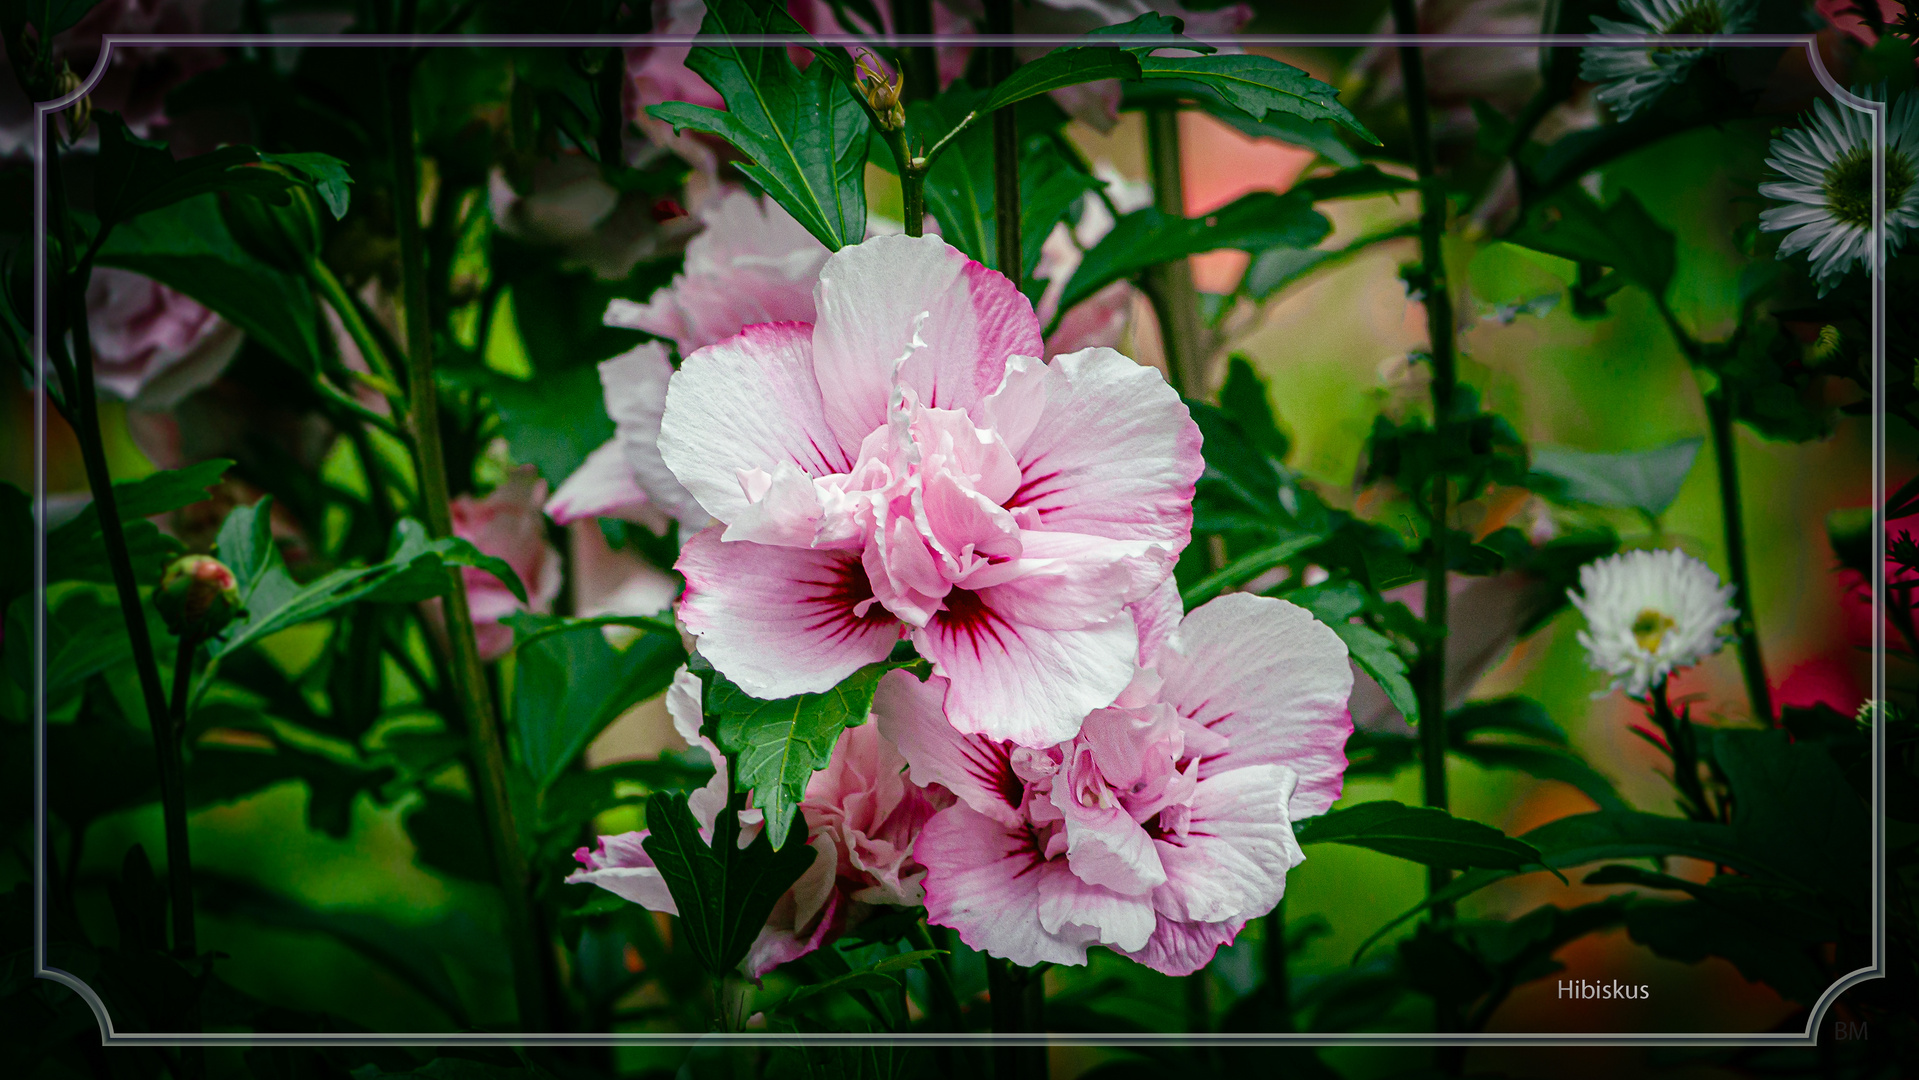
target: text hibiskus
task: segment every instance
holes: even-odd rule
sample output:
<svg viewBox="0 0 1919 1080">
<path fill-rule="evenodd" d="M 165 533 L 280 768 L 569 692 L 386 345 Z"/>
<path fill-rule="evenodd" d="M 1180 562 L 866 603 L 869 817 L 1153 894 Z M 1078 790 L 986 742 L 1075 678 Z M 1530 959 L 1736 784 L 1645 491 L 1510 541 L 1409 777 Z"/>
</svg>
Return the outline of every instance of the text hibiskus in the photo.
<svg viewBox="0 0 1919 1080">
<path fill-rule="evenodd" d="M 1584 1000 L 1603 999 L 1626 999 L 1647 1000 L 1651 997 L 1649 985 L 1625 985 L 1616 980 L 1604 982 L 1583 980 L 1562 980 L 1558 982 L 1558 998 L 1563 999 L 1571 998 Z"/>
</svg>

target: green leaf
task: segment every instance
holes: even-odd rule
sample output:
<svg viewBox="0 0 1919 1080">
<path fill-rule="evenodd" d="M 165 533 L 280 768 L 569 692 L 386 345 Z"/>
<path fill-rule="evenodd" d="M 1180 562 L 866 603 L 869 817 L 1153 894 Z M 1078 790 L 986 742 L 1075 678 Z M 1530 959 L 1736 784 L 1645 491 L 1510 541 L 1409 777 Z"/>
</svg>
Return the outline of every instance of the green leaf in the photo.
<svg viewBox="0 0 1919 1080">
<path fill-rule="evenodd" d="M 900 986 L 895 974 L 918 966 L 927 960 L 942 954 L 940 950 L 927 949 L 911 951 L 886 957 L 871 965 L 843 973 L 822 982 L 800 987 L 783 1000 L 777 1008 L 785 1010 L 825 994 L 851 990 L 891 991 Z"/>
<path fill-rule="evenodd" d="M 1323 538 L 1317 535 L 1307 534 L 1287 538 L 1275 544 L 1247 553 L 1182 592 L 1182 603 L 1190 610 L 1291 560 L 1320 543 Z"/>
<path fill-rule="evenodd" d="M 118 226 L 102 247 L 97 262 L 146 275 L 190 297 L 222 316 L 257 341 L 303 372 L 320 370 L 319 313 L 311 289 L 299 278 L 269 266 L 244 252 L 232 237 L 212 195 L 184 200 Z"/>
<path fill-rule="evenodd" d="M 734 971 L 744 958 L 780 896 L 812 865 L 815 855 L 802 830 L 792 832 L 783 846 L 775 850 L 764 828 L 744 849 L 737 843 L 740 830 L 736 799 L 718 814 L 712 832 L 712 846 L 701 841 L 697 822 L 683 794 L 655 794 L 648 799 L 646 816 L 649 834 L 642 844 L 663 876 L 678 910 L 681 928 L 693 951 L 711 976 L 718 979 Z"/>
<path fill-rule="evenodd" d="M 1701 438 L 1683 439 L 1652 450 L 1606 454 L 1535 445 L 1531 450 L 1531 469 L 1554 482 L 1544 486 L 1547 495 L 1567 502 L 1636 509 L 1650 518 L 1660 517 L 1676 499 L 1703 443 Z"/>
<path fill-rule="evenodd" d="M 1862 908 L 1867 901 L 1870 827 L 1866 808 L 1826 749 L 1815 742 L 1791 742 L 1787 733 L 1779 730 L 1714 730 L 1709 756 L 1724 773 L 1733 796 L 1732 829 L 1747 865 L 1759 859 L 1776 868 L 1776 874 L 1808 890 Z M 1737 862 L 1725 862 L 1730 866 L 1748 868 Z"/>
<path fill-rule="evenodd" d="M 1347 619 L 1329 620 L 1322 618 L 1346 643 L 1352 658 L 1366 674 L 1373 678 L 1409 724 L 1417 725 L 1420 713 L 1417 695 L 1408 678 L 1408 667 L 1404 659 L 1387 636 L 1362 623 L 1353 622 Z"/>
<path fill-rule="evenodd" d="M 1219 394 L 1220 406 L 1238 425 L 1255 447 L 1276 461 L 1284 461 L 1290 449 L 1290 441 L 1280 428 L 1271 407 L 1270 395 L 1264 382 L 1244 355 L 1235 353 L 1230 359 L 1228 376 Z"/>
<path fill-rule="evenodd" d="M 1242 53 L 1198 56 L 1142 56 L 1139 61 L 1142 75 L 1146 80 L 1177 79 L 1197 83 L 1219 94 L 1226 102 L 1258 120 L 1275 111 L 1294 115 L 1310 121 L 1332 121 L 1377 146 L 1381 142 L 1339 102 L 1337 89 L 1308 75 L 1302 70 L 1266 56 Z"/>
<path fill-rule="evenodd" d="M 109 601 L 90 591 L 81 591 L 62 598 L 47 620 L 45 687 L 50 699 L 65 689 L 78 686 L 91 676 L 130 658 L 132 654 L 125 617 L 116 602 Z M 21 685 L 31 686 L 30 678 Z"/>
<path fill-rule="evenodd" d="M 1088 251 L 1066 287 L 1058 310 L 1065 311 L 1114 281 L 1168 261 L 1223 248 L 1233 248 L 1257 254 L 1278 247 L 1307 248 L 1320 241 L 1330 230 L 1330 224 L 1304 196 L 1258 192 L 1246 195 L 1213 213 L 1193 218 L 1172 217 L 1151 206 L 1120 217 L 1112 231 Z"/>
<path fill-rule="evenodd" d="M 713 724 L 712 737 L 721 750 L 737 762 L 733 783 L 735 791 L 754 793 L 754 805 L 764 811 L 766 827 L 775 845 L 784 845 L 811 774 L 825 767 L 842 730 L 864 723 L 880 677 L 902 663 L 885 661 L 864 666 L 831 690 L 769 701 L 752 697 L 702 663 L 693 666 L 704 682 L 703 711 Z"/>
<path fill-rule="evenodd" d="M 1379 801 L 1333 810 L 1324 815 L 1304 821 L 1295 829 L 1301 844 L 1333 842 L 1359 846 L 1427 865 L 1452 869 L 1491 868 L 1514 871 L 1541 863 L 1541 852 L 1531 845 L 1484 824 L 1451 816 L 1446 811 L 1432 807 L 1411 807 L 1392 801 Z"/>
<path fill-rule="evenodd" d="M 141 479 L 115 482 L 113 490 L 137 576 L 140 581 L 154 580 L 183 547 L 144 519 L 200 502 L 233 462 L 216 458 L 184 469 L 159 472 Z M 74 517 L 47 533 L 47 580 L 111 580 L 96 506 L 89 502 Z"/>
<path fill-rule="evenodd" d="M 1201 82 L 1175 78 L 1156 78 L 1122 84 L 1122 110 L 1171 106 L 1194 107 L 1211 115 L 1251 138 L 1269 138 L 1314 151 L 1336 166 L 1346 169 L 1360 166 L 1361 160 L 1345 143 L 1334 124 L 1328 121 L 1310 121 L 1294 114 L 1275 110 L 1257 119 L 1228 102 L 1218 91 Z"/>
<path fill-rule="evenodd" d="M 1673 274 L 1676 256 L 1674 234 L 1656 223 L 1631 192 L 1623 193 L 1611 206 L 1603 208 L 1578 186 L 1568 186 L 1532 210 L 1522 227 L 1506 238 L 1509 242 L 1579 262 L 1610 266 L 1625 279 L 1643 287 L 1657 299 L 1663 299 Z"/>
<path fill-rule="evenodd" d="M 1479 731 L 1500 731 L 1534 738 L 1555 746 L 1568 745 L 1568 735 L 1550 716 L 1543 705 L 1531 698 L 1515 695 L 1501 698 L 1468 703 L 1448 713 L 1447 726 L 1449 735 L 1457 740 Z"/>
<path fill-rule="evenodd" d="M 1307 178 L 1293 185 L 1291 191 L 1300 192 L 1315 202 L 1418 190 L 1417 181 L 1384 172 L 1375 165 L 1366 164 L 1348 168 L 1326 175 Z"/>
<path fill-rule="evenodd" d="M 646 632 L 624 650 L 613 649 L 598 625 L 567 627 L 568 619 L 520 613 L 503 620 L 515 630 L 517 659 L 512 716 L 514 743 L 537 788 L 543 791 L 558 781 L 593 739 L 629 707 L 667 688 L 685 655 L 677 634 Z M 523 635 L 536 635 L 529 641 L 517 640 Z"/>
<path fill-rule="evenodd" d="M 339 159 L 325 153 L 303 152 L 278 154 L 263 153 L 259 156 L 263 161 L 292 169 L 306 178 L 336 220 L 343 218 L 349 206 L 351 178 L 345 163 Z"/>
<path fill-rule="evenodd" d="M 685 65 L 706 80 L 725 99 L 725 112 L 676 101 L 649 107 L 648 113 L 673 125 L 676 132 L 689 129 L 723 137 L 751 160 L 739 168 L 833 251 L 864 240 L 866 219 L 864 172 L 869 143 L 867 113 L 829 63 L 817 62 L 802 74 L 782 47 L 717 44 L 694 47 Z M 745 35 L 784 32 L 791 20 L 782 10 L 742 0 L 710 0 L 701 36 Z"/>
<path fill-rule="evenodd" d="M 204 154 L 176 160 L 165 143 L 147 140 L 134 135 L 117 113 L 96 113 L 94 121 L 100 133 L 99 165 L 96 173 L 94 210 L 104 228 L 198 195 L 221 192 L 251 195 L 277 205 L 287 204 L 295 180 L 274 170 L 250 167 L 262 161 L 258 152 L 249 146 L 226 146 Z"/>
<path fill-rule="evenodd" d="M 410 518 L 396 524 L 388 559 L 372 566 L 339 569 L 303 585 L 292 580 L 271 540 L 266 520 L 271 500 L 264 498 L 253 507 L 235 509 L 221 528 L 219 553 L 235 571 L 245 616 L 209 647 L 216 658 L 295 625 L 323 617 L 357 601 L 411 603 L 441 595 L 452 585 L 448 570 L 467 565 L 495 575 L 524 603 L 527 595 L 515 572 L 504 560 L 484 554 L 467 541 L 457 538 L 428 540 L 424 526 Z"/>
<path fill-rule="evenodd" d="M 1695 964 L 1715 955 L 1731 961 L 1747 979 L 1769 985 L 1786 998 L 1806 1005 L 1817 1000 L 1830 983 L 1810 957 L 1807 944 L 1787 938 L 1702 899 L 1674 902 L 1639 901 L 1628 910 L 1626 925 L 1631 939 L 1665 958 Z"/>
<path fill-rule="evenodd" d="M 557 486 L 577 470 L 591 452 L 614 436 L 615 425 L 606 413 L 603 390 L 597 370 L 588 364 L 555 371 L 540 370 L 534 379 L 523 381 L 498 375 L 486 381 L 486 392 L 497 408 L 512 460 L 533 465 L 550 483 Z"/>
<path fill-rule="evenodd" d="M 1513 769 L 1538 778 L 1569 784 L 1588 796 L 1602 810 L 1627 812 L 1631 810 L 1612 782 L 1572 751 L 1560 748 L 1519 744 L 1474 741 L 1457 744 L 1455 751 L 1485 767 Z"/>
<path fill-rule="evenodd" d="M 927 207 L 939 222 L 943 238 L 980 263 L 998 270 L 997 233 L 994 211 L 992 125 L 976 122 L 958 137 L 934 163 L 925 180 L 924 191 Z M 1085 193 L 1099 184 L 1059 150 L 1055 141 L 1045 133 L 1029 133 L 1023 140 L 1020 165 L 1022 280 L 1029 280 L 1052 228 Z M 978 107 L 983 93 L 958 82 L 936 100 L 909 106 L 909 129 L 936 138 Z"/>
<path fill-rule="evenodd" d="M 201 868 L 196 874 L 196 889 L 207 913 L 223 919 L 242 919 L 260 926 L 299 933 L 325 935 L 387 971 L 432 1003 L 457 1025 L 470 1024 L 460 993 L 440 957 L 450 953 L 460 955 L 464 964 L 477 961 L 489 967 L 501 967 L 497 962 L 489 964 L 484 944 L 476 939 L 479 928 L 455 919 L 421 925 L 412 921 L 401 923 L 376 915 L 345 909 L 314 908 L 248 880 Z"/>
<path fill-rule="evenodd" d="M 1084 83 L 1112 79 L 1141 79 L 1143 61 L 1134 51 L 1108 46 L 1069 46 L 1054 50 L 1031 62 L 1023 65 L 994 87 L 982 107 L 982 114 L 1055 90 Z"/>
</svg>

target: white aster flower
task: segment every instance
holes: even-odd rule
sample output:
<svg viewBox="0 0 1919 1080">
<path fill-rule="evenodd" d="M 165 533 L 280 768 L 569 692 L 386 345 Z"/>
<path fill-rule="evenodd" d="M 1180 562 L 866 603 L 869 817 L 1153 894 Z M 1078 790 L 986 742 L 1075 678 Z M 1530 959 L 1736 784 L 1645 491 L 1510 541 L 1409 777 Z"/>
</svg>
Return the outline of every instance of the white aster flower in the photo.
<svg viewBox="0 0 1919 1080">
<path fill-rule="evenodd" d="M 1580 78 L 1602 85 L 1593 96 L 1622 120 L 1628 119 L 1671 87 L 1680 84 L 1707 50 L 1700 47 L 1677 47 L 1652 44 L 1639 48 L 1596 46 L 1583 49 Z M 1637 41 L 1649 35 L 1696 35 L 1744 33 L 1753 23 L 1752 0 L 1624 0 L 1623 8 L 1635 21 L 1618 21 L 1594 15 L 1593 24 L 1600 35 Z"/>
<path fill-rule="evenodd" d="M 1702 562 L 1677 550 L 1633 550 L 1598 560 L 1580 568 L 1580 592 L 1569 591 L 1570 600 L 1587 618 L 1588 627 L 1577 635 L 1592 668 L 1615 677 L 1607 691 L 1623 688 L 1632 697 L 1642 697 L 1676 670 L 1689 667 L 1718 651 L 1731 638 L 1730 627 L 1740 613 L 1731 603 L 1734 587 L 1722 586 L 1716 574 Z"/>
<path fill-rule="evenodd" d="M 1820 100 L 1802 125 L 1787 131 L 1771 142 L 1767 165 L 1783 175 L 1758 187 L 1763 196 L 1787 203 L 1761 212 L 1761 229 L 1769 231 L 1791 230 L 1778 249 L 1779 258 L 1805 251 L 1823 296 L 1852 266 L 1870 267 L 1873 148 L 1870 116 Z M 1889 254 L 1898 250 L 1908 229 L 1919 227 L 1919 122 L 1919 94 L 1903 93 L 1888 112 L 1885 175 L 1886 240 Z M 1882 100 L 1884 91 L 1856 90 L 1863 96 Z"/>
</svg>

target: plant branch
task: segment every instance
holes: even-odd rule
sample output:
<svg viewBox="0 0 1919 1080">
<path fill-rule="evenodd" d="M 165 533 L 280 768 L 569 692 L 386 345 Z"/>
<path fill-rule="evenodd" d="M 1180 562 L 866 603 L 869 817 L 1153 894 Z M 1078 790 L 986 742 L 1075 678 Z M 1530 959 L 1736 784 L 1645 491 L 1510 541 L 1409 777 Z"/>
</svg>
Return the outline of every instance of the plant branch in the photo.
<svg viewBox="0 0 1919 1080">
<path fill-rule="evenodd" d="M 1422 52 L 1417 44 L 1400 47 L 1399 54 L 1415 167 L 1420 187 L 1420 232 L 1421 264 L 1417 274 L 1426 313 L 1432 371 L 1431 388 L 1435 431 L 1442 431 L 1454 422 L 1452 405 L 1456 381 L 1454 318 L 1443 249 L 1449 207 L 1438 178 Z M 1435 478 L 1429 497 L 1431 528 L 1426 550 L 1425 633 L 1415 667 L 1415 687 L 1419 702 L 1419 736 L 1424 804 L 1447 809 L 1446 650 L 1448 631 L 1448 520 L 1451 482 L 1443 473 Z M 1461 1002 L 1449 995 L 1435 995 L 1435 1026 L 1444 1033 L 1464 1030 Z M 1392 9 L 1396 33 L 1415 36 L 1419 30 L 1415 0 L 1393 0 Z M 1429 894 L 1441 891 L 1451 881 L 1451 871 L 1433 866 L 1428 873 Z M 1452 904 L 1435 904 L 1430 915 L 1436 923 L 1453 919 Z M 1458 1064 L 1453 1051 L 1445 1049 L 1436 1059 L 1443 1065 Z"/>
<path fill-rule="evenodd" d="M 91 270 L 58 266 L 52 272 L 58 290 L 49 338 L 64 339 L 59 323 L 64 316 L 74 349 L 65 378 L 73 424 L 131 649 L 153 739 L 161 789 L 175 952 L 185 960 L 197 955 L 183 769 L 178 743 L 172 736 L 171 707 L 163 686 L 106 456 L 100 426 L 90 333 L 85 301 Z M 52 217 L 61 234 L 61 255 L 72 253 L 72 236 L 61 166 L 63 155 L 56 150 L 48 160 L 48 186 L 53 200 Z"/>
<path fill-rule="evenodd" d="M 987 956 L 987 968 L 992 1027 L 994 1035 L 1037 1034 L 1045 1032 L 1043 975 L 1041 969 L 1021 967 L 1001 958 Z M 993 1050 L 995 1080 L 1047 1080 L 1046 1047 L 995 1042 Z"/>
<path fill-rule="evenodd" d="M 1769 726 L 1777 726 L 1765 664 L 1756 627 L 1755 602 L 1749 570 L 1737 468 L 1734 423 L 1731 399 L 1722 380 L 1719 386 L 1705 396 L 1716 461 L 1723 516 L 1727 560 L 1740 616 L 1736 622 L 1738 655 L 1754 718 Z"/>
<path fill-rule="evenodd" d="M 1696 732 L 1688 714 L 1675 714 L 1669 702 L 1667 684 L 1663 681 L 1653 687 L 1649 694 L 1652 718 L 1666 739 L 1668 752 L 1672 762 L 1674 783 L 1682 797 L 1682 808 L 1691 820 L 1714 823 L 1718 820 L 1700 779 Z"/>
<path fill-rule="evenodd" d="M 1143 283 L 1158 320 L 1169 382 L 1182 396 L 1201 397 L 1207 394 L 1200 313 L 1189 259 L 1182 257 L 1149 268 Z M 1183 218 L 1185 214 L 1177 107 L 1159 106 L 1145 111 L 1149 161 L 1156 208 L 1164 215 Z"/>
<path fill-rule="evenodd" d="M 455 694 L 466 724 L 476 789 L 501 885 L 520 1021 L 525 1030 L 545 1030 L 551 1021 L 546 1006 L 545 962 L 530 892 L 526 856 L 510 804 L 504 740 L 479 654 L 463 579 L 458 569 L 450 568 L 444 606 Z M 440 428 L 427 295 L 425 256 L 419 213 L 417 165 L 408 65 L 396 64 L 385 69 L 396 214 L 401 256 L 412 425 L 422 508 L 430 536 L 440 540 L 453 535 L 449 488 Z"/>
</svg>

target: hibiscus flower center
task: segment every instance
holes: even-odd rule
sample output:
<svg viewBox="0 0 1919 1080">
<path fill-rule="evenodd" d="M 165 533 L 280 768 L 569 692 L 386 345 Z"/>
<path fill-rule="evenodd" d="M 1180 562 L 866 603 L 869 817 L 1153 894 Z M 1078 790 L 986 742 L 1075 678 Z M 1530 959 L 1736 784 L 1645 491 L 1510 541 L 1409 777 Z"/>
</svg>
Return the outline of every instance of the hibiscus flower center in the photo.
<svg viewBox="0 0 1919 1080">
<path fill-rule="evenodd" d="M 1835 220 L 1843 224 L 1863 229 L 1870 228 L 1872 223 L 1872 148 L 1861 145 L 1847 152 L 1827 170 L 1822 188 L 1828 211 Z M 1885 178 L 1885 204 L 1888 209 L 1898 206 L 1917 178 L 1914 162 L 1908 155 L 1888 149 Z"/>
</svg>

